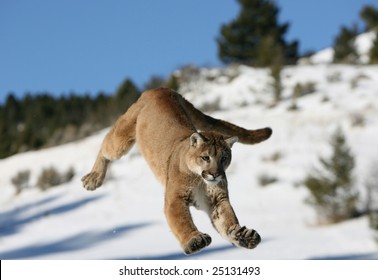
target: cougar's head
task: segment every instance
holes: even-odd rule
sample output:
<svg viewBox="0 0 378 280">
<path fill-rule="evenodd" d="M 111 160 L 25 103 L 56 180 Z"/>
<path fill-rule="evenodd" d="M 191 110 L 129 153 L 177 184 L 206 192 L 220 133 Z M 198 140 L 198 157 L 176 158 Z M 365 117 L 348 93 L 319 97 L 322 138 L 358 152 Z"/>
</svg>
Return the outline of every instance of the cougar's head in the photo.
<svg viewBox="0 0 378 280">
<path fill-rule="evenodd" d="M 187 164 L 190 170 L 202 177 L 206 184 L 216 184 L 225 178 L 225 171 L 231 163 L 231 148 L 234 143 L 238 141 L 238 137 L 226 137 L 220 134 L 212 132 L 202 132 L 200 133 L 193 133 L 190 137 L 190 146 Z"/>
</svg>

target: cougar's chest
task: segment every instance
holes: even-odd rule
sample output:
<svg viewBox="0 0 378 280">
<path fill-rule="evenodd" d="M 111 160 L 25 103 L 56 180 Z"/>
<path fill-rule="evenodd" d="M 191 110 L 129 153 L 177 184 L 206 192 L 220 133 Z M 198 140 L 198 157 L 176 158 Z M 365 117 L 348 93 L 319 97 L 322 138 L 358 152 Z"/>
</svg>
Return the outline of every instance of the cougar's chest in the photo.
<svg viewBox="0 0 378 280">
<path fill-rule="evenodd" d="M 205 186 L 196 186 L 192 188 L 191 203 L 192 206 L 199 210 L 205 210 L 205 211 L 209 209 L 209 200 L 207 195 L 207 191 Z"/>
<path fill-rule="evenodd" d="M 219 190 L 219 188 L 215 185 L 207 185 L 203 184 L 199 186 L 195 186 L 192 191 L 192 194 L 191 199 L 192 197 L 191 205 L 195 207 L 195 208 L 199 210 L 203 210 L 207 212 L 211 207 L 212 200 L 211 198 L 215 196 Z"/>
</svg>

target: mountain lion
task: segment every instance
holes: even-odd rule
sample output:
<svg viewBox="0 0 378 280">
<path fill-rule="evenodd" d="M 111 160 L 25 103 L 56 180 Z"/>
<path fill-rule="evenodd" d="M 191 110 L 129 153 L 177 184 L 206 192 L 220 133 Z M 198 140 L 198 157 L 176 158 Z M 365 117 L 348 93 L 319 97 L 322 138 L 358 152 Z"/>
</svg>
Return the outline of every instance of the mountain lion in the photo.
<svg viewBox="0 0 378 280">
<path fill-rule="evenodd" d="M 257 231 L 240 226 L 229 200 L 227 181 L 225 172 L 231 161 L 231 146 L 238 141 L 245 144 L 256 144 L 269 138 L 273 131 L 269 128 L 247 130 L 222 120 L 215 119 L 202 113 L 175 91 L 165 88 L 161 88 L 144 92 L 138 100 L 116 122 L 104 139 L 101 148 L 91 172 L 82 178 L 84 187 L 88 190 L 94 190 L 102 185 L 109 162 L 118 159 L 129 151 L 136 141 L 141 153 L 146 160 L 156 177 L 165 188 L 165 213 L 169 226 L 181 245 L 186 254 L 196 253 L 211 243 L 211 237 L 197 229 L 192 220 L 189 207 L 193 206 L 207 212 L 215 229 L 226 239 L 235 245 L 251 249 L 256 247 L 261 240 Z"/>
</svg>

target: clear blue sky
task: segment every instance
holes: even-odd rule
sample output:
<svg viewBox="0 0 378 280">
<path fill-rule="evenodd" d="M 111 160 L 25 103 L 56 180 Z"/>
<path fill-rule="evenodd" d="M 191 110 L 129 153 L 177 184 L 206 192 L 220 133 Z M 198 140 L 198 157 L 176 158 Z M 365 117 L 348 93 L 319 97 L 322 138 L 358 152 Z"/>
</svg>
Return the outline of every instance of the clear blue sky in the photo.
<svg viewBox="0 0 378 280">
<path fill-rule="evenodd" d="M 113 92 L 125 78 L 130 78 L 140 87 L 153 75 L 168 76 L 173 70 L 188 64 L 216 66 L 220 64 L 217 54 L 217 45 L 215 40 L 219 33 L 221 24 L 229 22 L 237 16 L 239 9 L 236 0 L 58 0 L 0 0 L 0 102 L 11 91 L 20 96 L 27 92 L 47 91 L 56 94 L 75 92 L 80 93 L 88 92 L 94 94 L 100 91 Z M 351 26 L 352 22 L 359 22 L 358 13 L 365 4 L 378 5 L 377 0 L 276 0 L 281 9 L 280 20 L 291 24 L 287 38 L 300 40 L 300 50 L 318 50 L 330 46 L 341 25 Z"/>
</svg>

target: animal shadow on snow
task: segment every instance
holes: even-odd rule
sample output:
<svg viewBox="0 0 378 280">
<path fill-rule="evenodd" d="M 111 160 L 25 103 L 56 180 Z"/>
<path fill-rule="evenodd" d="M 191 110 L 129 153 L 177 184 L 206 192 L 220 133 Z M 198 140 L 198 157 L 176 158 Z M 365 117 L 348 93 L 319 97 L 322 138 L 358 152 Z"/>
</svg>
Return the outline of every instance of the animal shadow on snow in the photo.
<svg viewBox="0 0 378 280">
<path fill-rule="evenodd" d="M 23 227 L 31 223 L 48 216 L 50 217 L 56 215 L 63 214 L 75 210 L 88 203 L 101 199 L 104 196 L 98 196 L 82 199 L 57 206 L 54 206 L 50 208 L 42 209 L 31 215 L 28 216 L 24 214 L 33 208 L 37 208 L 52 202 L 59 198 L 59 196 L 53 196 L 51 197 L 45 198 L 33 203 L 29 203 L 24 205 L 5 212 L 0 212 L 0 237 L 8 236 L 17 233 L 22 230 Z"/>
<path fill-rule="evenodd" d="M 138 224 L 133 224 L 121 226 L 107 230 L 95 232 L 84 232 L 53 242 L 42 244 L 31 245 L 3 252 L 0 251 L 0 259 L 43 259 L 52 254 L 58 254 L 76 251 L 88 248 L 95 245 L 109 241 L 131 231 L 150 225 L 150 223 L 136 223 Z"/>
<path fill-rule="evenodd" d="M 238 248 L 230 244 L 227 244 L 229 245 L 225 245 L 216 247 L 209 247 L 201 251 L 200 252 L 190 256 L 186 255 L 181 251 L 174 253 L 152 256 L 154 255 L 146 256 L 135 256 L 120 258 L 116 258 L 119 260 L 178 260 L 182 259 L 187 260 L 199 258 L 206 255 L 220 252 L 230 250 L 236 249 Z"/>
<path fill-rule="evenodd" d="M 374 253 L 365 253 L 357 254 L 350 253 L 352 254 L 334 255 L 328 255 L 323 256 L 315 257 L 310 258 L 310 260 L 378 260 L 378 252 Z"/>
</svg>

